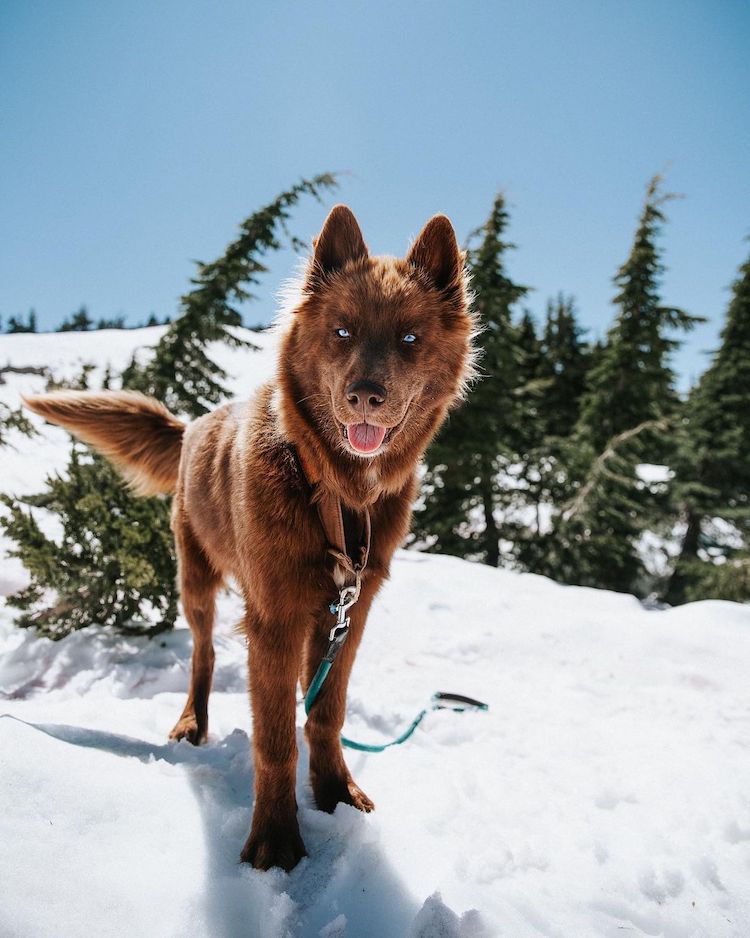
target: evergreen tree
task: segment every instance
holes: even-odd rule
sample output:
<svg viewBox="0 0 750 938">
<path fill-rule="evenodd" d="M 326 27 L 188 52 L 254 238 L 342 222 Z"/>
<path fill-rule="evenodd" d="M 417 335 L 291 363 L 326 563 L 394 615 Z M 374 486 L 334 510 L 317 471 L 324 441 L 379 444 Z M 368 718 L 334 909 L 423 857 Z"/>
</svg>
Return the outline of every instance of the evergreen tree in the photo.
<svg viewBox="0 0 750 938">
<path fill-rule="evenodd" d="M 685 530 L 679 555 L 666 592 L 667 602 L 678 603 L 690 599 L 713 597 L 748 601 L 750 594 L 750 404 L 748 397 L 750 386 L 750 261 L 749 257 L 739 270 L 721 336 L 721 345 L 710 366 L 690 395 L 685 410 L 676 462 L 677 487 Z M 733 537 L 714 522 L 715 517 L 733 525 Z"/>
<path fill-rule="evenodd" d="M 0 448 L 11 445 L 9 441 L 9 434 L 14 430 L 26 436 L 32 436 L 35 432 L 31 423 L 20 408 L 13 409 L 4 403 L 0 401 Z"/>
<path fill-rule="evenodd" d="M 25 498 L 2 497 L 10 512 L 0 523 L 16 545 L 14 552 L 30 570 L 31 585 L 8 601 L 23 610 L 20 624 L 33 627 L 55 639 L 90 624 L 107 624 L 126 631 L 170 628 L 176 615 L 176 571 L 169 523 L 170 499 L 134 497 L 108 462 L 79 444 L 74 444 L 66 475 L 48 478 L 45 492 Z M 169 406 L 192 415 L 204 412 L 206 401 L 217 402 L 224 393 L 219 381 L 223 373 L 208 356 L 206 345 L 212 340 L 240 344 L 228 329 L 240 324 L 239 314 L 228 302 L 248 297 L 241 284 L 256 282 L 264 269 L 258 257 L 280 245 L 278 230 L 285 232 L 290 208 L 303 193 L 318 195 L 334 184 L 333 176 L 327 175 L 301 183 L 243 223 L 241 238 L 229 245 L 225 254 L 212 264 L 201 264 L 195 290 L 182 299 L 182 316 L 169 328 L 146 367 L 130 366 L 131 383 L 161 397 Z M 64 533 L 60 545 L 43 535 L 32 512 L 41 507 L 56 514 Z M 74 386 L 88 387 L 89 372 L 86 368 Z M 109 384 L 112 377 L 108 368 L 104 381 Z"/>
<path fill-rule="evenodd" d="M 533 569 L 572 583 L 644 593 L 650 588 L 637 550 L 639 538 L 646 529 L 662 522 L 666 507 L 664 484 L 647 482 L 638 472 L 638 462 L 664 460 L 674 453 L 667 436 L 668 422 L 680 407 L 668 356 L 678 343 L 669 334 L 672 329 L 690 329 L 698 320 L 679 309 L 662 305 L 658 289 L 663 268 L 657 239 L 665 218 L 661 207 L 673 196 L 660 193 L 661 177 L 655 176 L 649 184 L 630 255 L 615 276 L 617 316 L 588 372 L 579 416 L 571 440 L 562 444 L 560 465 L 554 467 L 562 483 L 548 533 L 534 548 Z M 564 492 L 566 501 L 561 506 L 559 498 Z"/>
<path fill-rule="evenodd" d="M 574 299 L 560 293 L 556 299 L 547 303 L 546 319 L 541 344 L 540 364 L 536 374 L 541 381 L 540 410 L 543 416 L 545 437 L 564 438 L 570 435 L 578 420 L 591 354 L 589 348 L 583 339 L 584 330 L 577 322 Z"/>
<path fill-rule="evenodd" d="M 542 365 L 542 346 L 537 333 L 535 321 L 530 311 L 524 310 L 518 326 L 518 342 L 521 355 L 520 368 L 522 383 L 528 385 L 538 379 Z"/>
<path fill-rule="evenodd" d="M 60 332 L 79 331 L 88 331 L 94 328 L 94 322 L 89 315 L 86 305 L 83 305 L 67 319 L 63 321 L 56 331 Z"/>
<path fill-rule="evenodd" d="M 451 415 L 427 454 L 422 506 L 417 518 L 417 536 L 422 537 L 431 549 L 482 559 L 486 563 L 497 566 L 500 558 L 500 539 L 505 533 L 496 516 L 507 503 L 508 489 L 498 480 L 502 473 L 509 470 L 520 444 L 522 406 L 519 391 L 524 382 L 524 357 L 518 329 L 512 322 L 512 307 L 528 292 L 528 288 L 514 283 L 505 270 L 505 252 L 515 246 L 504 240 L 508 219 L 504 196 L 498 195 L 485 225 L 472 235 L 471 241 L 479 242 L 466 253 L 475 293 L 475 306 L 482 328 L 478 339 L 480 380 L 463 406 Z"/>
<path fill-rule="evenodd" d="M 11 316 L 8 321 L 8 326 L 6 331 L 8 334 L 19 333 L 36 333 L 37 329 L 36 312 L 31 309 L 25 322 L 22 317 Z"/>
<path fill-rule="evenodd" d="M 533 562 L 528 565 L 533 571 L 567 583 L 644 594 L 650 590 L 650 584 L 645 577 L 638 551 L 638 537 L 660 513 L 664 495 L 660 485 L 647 482 L 638 476 L 636 467 L 667 427 L 666 419 L 646 422 L 613 437 L 602 452 L 593 459 L 590 447 L 579 439 L 572 438 L 564 448 L 561 462 L 567 482 L 564 488 L 575 494 L 564 504 L 558 503 L 550 531 L 533 544 Z"/>
<path fill-rule="evenodd" d="M 158 344 L 150 361 L 143 366 L 133 360 L 123 376 L 123 386 L 142 391 L 161 400 L 173 411 L 198 417 L 223 399 L 227 392 L 223 384 L 229 375 L 208 356 L 208 343 L 220 341 L 236 347 L 253 346 L 239 337 L 232 330 L 242 325 L 242 317 L 235 305 L 254 298 L 246 287 L 257 285 L 266 269 L 262 259 L 268 252 L 280 248 L 282 235 L 287 235 L 294 248 L 302 247 L 302 242 L 290 234 L 287 225 L 292 208 L 304 194 L 320 199 L 321 195 L 335 186 L 335 176 L 324 173 L 311 179 L 304 179 L 240 224 L 240 234 L 219 259 L 211 263 L 198 262 L 198 274 L 192 281 L 195 288 L 181 298 L 181 311 Z"/>
<path fill-rule="evenodd" d="M 49 476 L 44 494 L 16 499 L 0 496 L 10 512 L 0 523 L 16 545 L 8 554 L 19 558 L 32 576 L 30 585 L 5 601 L 23 611 L 17 623 L 23 627 L 34 627 L 43 635 L 56 639 L 89 625 L 112 625 L 123 631 L 154 633 L 172 627 L 177 613 L 176 565 L 169 523 L 169 501 L 157 498 L 133 498 L 109 462 L 78 444 L 74 444 L 65 475 Z M 53 512 L 63 531 L 59 543 L 42 532 L 33 513 L 34 508 Z M 56 597 L 50 602 L 50 590 Z"/>
<path fill-rule="evenodd" d="M 548 301 L 545 322 L 535 372 L 528 376 L 527 406 L 523 418 L 529 445 L 522 457 L 525 503 L 521 509 L 528 521 L 515 543 L 515 556 L 521 567 L 530 571 L 550 573 L 550 562 L 546 554 L 549 542 L 545 537 L 556 508 L 564 504 L 575 493 L 571 486 L 571 467 L 580 462 L 579 446 L 571 442 L 571 435 L 579 415 L 581 398 L 591 354 L 582 337 L 584 330 L 578 325 L 573 298 L 559 294 L 555 301 Z"/>
<path fill-rule="evenodd" d="M 503 519 L 500 534 L 507 542 L 505 553 L 513 555 L 514 562 L 519 560 L 519 549 L 523 539 L 532 531 L 539 532 L 541 525 L 541 503 L 544 498 L 544 467 L 547 461 L 543 400 L 546 381 L 541 377 L 542 363 L 542 348 L 534 319 L 529 311 L 525 309 L 518 324 L 518 385 L 513 391 L 516 425 L 513 442 L 513 456 L 502 460 L 505 465 L 502 475 L 498 480 L 501 492 L 498 497 Z"/>
<path fill-rule="evenodd" d="M 123 316 L 120 316 L 109 319 L 101 318 L 96 322 L 96 330 L 113 329 L 121 330 L 125 328 L 125 321 Z"/>
<path fill-rule="evenodd" d="M 669 354 L 679 344 L 667 333 L 675 329 L 689 330 L 700 320 L 679 309 L 660 304 L 659 286 L 663 267 L 657 239 L 665 219 L 661 206 L 676 196 L 660 191 L 662 180 L 657 174 L 650 182 L 630 255 L 613 279 L 619 290 L 613 301 L 619 310 L 596 363 L 589 372 L 578 431 L 600 453 L 614 436 L 643 423 L 660 419 L 677 411 L 678 399 L 674 387 L 674 376 L 669 363 Z"/>
</svg>

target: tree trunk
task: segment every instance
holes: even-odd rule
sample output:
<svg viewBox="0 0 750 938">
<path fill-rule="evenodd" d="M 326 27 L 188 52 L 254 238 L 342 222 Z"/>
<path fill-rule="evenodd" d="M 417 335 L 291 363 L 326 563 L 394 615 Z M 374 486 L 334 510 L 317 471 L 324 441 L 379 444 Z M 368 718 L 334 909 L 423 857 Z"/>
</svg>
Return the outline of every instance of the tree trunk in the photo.
<svg viewBox="0 0 750 938">
<path fill-rule="evenodd" d="M 681 546 L 680 553 L 669 581 L 664 596 L 664 600 L 671 605 L 677 605 L 686 602 L 686 588 L 690 578 L 686 568 L 690 562 L 696 559 L 699 541 L 702 517 L 689 507 L 686 512 L 687 528 Z"/>
<path fill-rule="evenodd" d="M 483 476 L 481 483 L 481 490 L 485 521 L 484 543 L 485 555 L 485 561 L 488 565 L 499 566 L 499 530 L 494 515 L 494 501 L 492 487 L 491 476 Z"/>
</svg>

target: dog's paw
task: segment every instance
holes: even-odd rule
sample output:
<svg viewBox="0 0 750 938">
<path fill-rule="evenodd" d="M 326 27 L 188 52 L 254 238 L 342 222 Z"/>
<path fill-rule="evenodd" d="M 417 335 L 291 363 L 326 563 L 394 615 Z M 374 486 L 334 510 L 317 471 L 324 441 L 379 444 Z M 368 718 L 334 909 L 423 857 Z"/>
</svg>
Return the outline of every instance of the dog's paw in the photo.
<svg viewBox="0 0 750 938">
<path fill-rule="evenodd" d="M 207 725 L 200 726 L 194 714 L 188 714 L 181 717 L 170 733 L 168 737 L 170 741 L 177 741 L 184 738 L 194 745 L 198 745 L 206 740 L 207 736 Z"/>
<path fill-rule="evenodd" d="M 375 809 L 375 804 L 353 780 L 350 780 L 347 787 L 348 793 L 351 799 L 348 803 L 362 812 L 369 813 Z"/>
<path fill-rule="evenodd" d="M 307 853 L 295 821 L 294 826 L 282 827 L 277 824 L 255 825 L 240 855 L 241 861 L 249 863 L 256 869 L 265 871 L 277 866 L 289 873 Z"/>
<path fill-rule="evenodd" d="M 319 809 L 331 814 L 338 803 L 348 804 L 365 813 L 373 811 L 375 807 L 374 803 L 350 777 L 332 776 L 314 779 L 312 784 L 315 801 Z"/>
</svg>

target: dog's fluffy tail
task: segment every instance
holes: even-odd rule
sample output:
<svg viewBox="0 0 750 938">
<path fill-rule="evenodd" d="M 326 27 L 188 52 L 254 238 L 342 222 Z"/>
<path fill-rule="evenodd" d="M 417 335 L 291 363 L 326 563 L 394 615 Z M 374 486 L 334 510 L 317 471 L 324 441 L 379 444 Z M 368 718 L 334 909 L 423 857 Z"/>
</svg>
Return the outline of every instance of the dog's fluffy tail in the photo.
<svg viewBox="0 0 750 938">
<path fill-rule="evenodd" d="M 185 424 L 172 415 L 160 402 L 137 392 L 127 391 L 110 392 L 60 391 L 24 397 L 26 406 L 50 422 L 60 425 L 84 441 L 91 444 L 117 466 L 138 495 L 149 495 L 174 492 L 176 484 Z"/>
</svg>

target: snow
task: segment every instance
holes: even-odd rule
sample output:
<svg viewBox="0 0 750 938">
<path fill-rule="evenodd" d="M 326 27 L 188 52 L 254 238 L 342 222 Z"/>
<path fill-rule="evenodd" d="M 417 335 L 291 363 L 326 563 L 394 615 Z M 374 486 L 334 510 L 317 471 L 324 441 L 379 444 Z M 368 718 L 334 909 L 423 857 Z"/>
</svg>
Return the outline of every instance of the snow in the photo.
<svg viewBox="0 0 750 938">
<path fill-rule="evenodd" d="M 636 470 L 638 477 L 642 482 L 652 486 L 669 482 L 674 475 L 673 471 L 667 466 L 647 463 L 637 465 Z"/>
<path fill-rule="evenodd" d="M 674 609 L 648 610 L 629 595 L 558 585 L 548 579 L 404 550 L 395 557 L 391 578 L 376 601 L 350 685 L 346 734 L 361 741 L 386 741 L 398 733 L 439 689 L 486 699 L 489 712 L 432 712 L 408 743 L 379 754 L 347 753 L 353 775 L 378 806 L 371 816 L 340 805 L 332 817 L 315 810 L 308 785 L 303 706 L 298 708 L 300 826 L 309 854 L 292 873 L 253 871 L 237 861 L 250 824 L 253 768 L 243 640 L 233 627 L 242 612 L 236 592 L 220 597 L 209 743 L 201 748 L 165 740 L 184 702 L 191 647 L 185 623 L 152 641 L 88 629 L 54 643 L 15 628 L 12 609 L 0 603 L 0 935 L 15 936 L 233 936 L 355 938 L 618 937 L 625 934 L 688 938 L 738 938 L 750 934 L 750 717 L 746 681 L 750 665 L 750 607 L 724 602 L 699 602 Z M 74 359 L 121 365 L 150 330 L 75 336 L 1 337 L 0 363 L 52 363 L 57 371 L 75 372 Z M 49 468 L 64 466 L 68 438 L 47 427 L 41 436 L 1 451 L 2 490 L 33 491 Z M 263 350 L 223 353 L 242 393 L 272 370 L 273 336 L 249 334 Z M 7 375 L 0 397 L 14 405 L 20 388 L 41 389 L 42 378 Z M 2 559 L 0 586 L 6 595 L 25 582 L 21 568 Z"/>
</svg>

